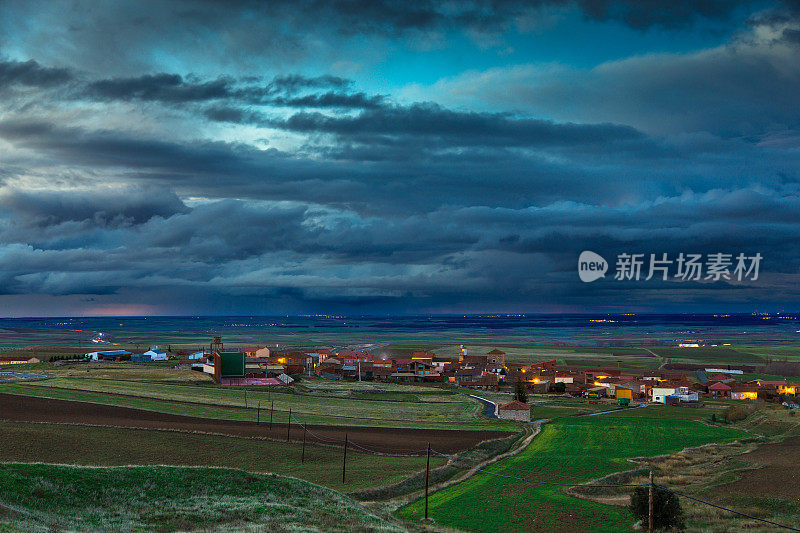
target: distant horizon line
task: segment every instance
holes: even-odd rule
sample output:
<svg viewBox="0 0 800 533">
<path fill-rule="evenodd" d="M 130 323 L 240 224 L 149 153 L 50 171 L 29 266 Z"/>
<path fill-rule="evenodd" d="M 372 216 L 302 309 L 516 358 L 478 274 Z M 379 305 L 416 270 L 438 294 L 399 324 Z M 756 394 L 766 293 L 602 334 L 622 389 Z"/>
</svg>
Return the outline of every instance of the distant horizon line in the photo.
<svg viewBox="0 0 800 533">
<path fill-rule="evenodd" d="M 0 320 L 49 319 L 136 319 L 159 318 L 327 318 L 405 318 L 438 317 L 446 318 L 461 317 L 478 317 L 485 318 L 494 317 L 503 318 L 545 316 L 613 316 L 617 317 L 632 316 L 751 316 L 755 315 L 772 316 L 795 316 L 800 315 L 800 311 L 782 311 L 739 311 L 735 312 L 721 311 L 693 312 L 658 312 L 654 311 L 644 312 L 560 312 L 538 313 L 432 313 L 410 314 L 283 314 L 256 315 L 254 314 L 214 315 L 192 314 L 176 315 L 60 315 L 38 316 L 1 316 Z"/>
</svg>

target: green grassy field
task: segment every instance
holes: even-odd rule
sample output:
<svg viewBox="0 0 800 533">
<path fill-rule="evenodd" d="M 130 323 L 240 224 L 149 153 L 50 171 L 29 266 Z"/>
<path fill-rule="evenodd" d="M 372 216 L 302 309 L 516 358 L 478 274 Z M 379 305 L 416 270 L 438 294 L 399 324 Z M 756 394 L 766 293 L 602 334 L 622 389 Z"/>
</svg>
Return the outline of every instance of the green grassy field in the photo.
<svg viewBox="0 0 800 533">
<path fill-rule="evenodd" d="M 175 531 L 191 529 L 210 531 L 253 530 L 286 531 L 401 531 L 401 529 L 367 512 L 360 504 L 335 491 L 292 478 L 249 473 L 230 469 L 153 466 L 142 467 L 88 468 L 37 464 L 0 464 L 0 530 L 14 532 L 75 530 L 80 531 Z"/>
<path fill-rule="evenodd" d="M 563 418 L 545 426 L 529 447 L 518 455 L 501 461 L 487 468 L 490 472 L 538 481 L 572 483 L 580 483 L 633 467 L 628 458 L 672 453 L 684 448 L 714 442 L 730 441 L 748 435 L 740 430 L 712 427 L 691 421 L 668 419 L 642 419 L 612 418 L 605 415 L 598 417 Z M 630 531 L 634 521 L 627 509 L 587 501 L 566 495 L 563 488 L 480 473 L 463 483 L 435 493 L 430 498 L 430 514 L 437 524 L 470 531 L 597 531 L 607 532 Z M 397 514 L 405 519 L 416 520 L 422 515 L 423 503 L 418 501 L 400 509 Z"/>
<path fill-rule="evenodd" d="M 208 466 L 238 468 L 254 472 L 269 472 L 296 477 L 346 492 L 396 483 L 425 468 L 424 457 L 403 457 L 381 456 L 359 453 L 352 449 L 348 451 L 347 478 L 344 485 L 341 480 L 342 448 L 306 444 L 305 463 L 301 464 L 301 444 L 226 436 L 158 430 L 79 426 L 55 424 L 9 422 L 0 421 L 0 432 L 2 436 L 2 456 L 4 462 L 43 462 L 93 466 L 149 465 Z M 435 465 L 443 464 L 445 460 L 436 458 Z"/>
</svg>

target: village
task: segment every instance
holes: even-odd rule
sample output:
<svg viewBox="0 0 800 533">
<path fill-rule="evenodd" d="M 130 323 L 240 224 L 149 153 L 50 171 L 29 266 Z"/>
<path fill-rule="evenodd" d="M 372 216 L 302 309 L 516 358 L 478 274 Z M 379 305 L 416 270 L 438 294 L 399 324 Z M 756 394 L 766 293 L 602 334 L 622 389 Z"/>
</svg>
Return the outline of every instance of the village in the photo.
<svg viewBox="0 0 800 533">
<path fill-rule="evenodd" d="M 651 349 L 665 356 L 642 356 L 649 348 L 520 346 L 501 342 L 389 343 L 362 336 L 346 344 L 314 343 L 277 344 L 270 334 L 232 340 L 210 332 L 190 344 L 159 335 L 137 344 L 107 337 L 88 354 L 84 348 L 35 344 L 0 357 L 0 422 L 11 445 L 4 451 L 14 461 L 58 461 L 65 464 L 129 465 L 158 464 L 248 469 L 271 476 L 277 474 L 320 484 L 365 502 L 389 494 L 401 501 L 393 517 L 424 517 L 426 475 L 432 475 L 431 508 L 443 513 L 451 508 L 436 495 L 466 487 L 478 503 L 490 501 L 485 491 L 512 479 L 520 491 L 531 491 L 529 480 L 571 464 L 571 476 L 555 483 L 579 483 L 567 490 L 573 510 L 598 495 L 583 484 L 626 466 L 630 457 L 655 458 L 687 453 L 691 463 L 647 460 L 621 487 L 645 485 L 651 467 L 657 484 L 702 497 L 692 486 L 668 481 L 714 464 L 719 471 L 713 482 L 736 493 L 715 492 L 714 503 L 736 511 L 739 500 L 766 474 L 782 482 L 768 485 L 770 494 L 791 498 L 795 469 L 780 462 L 796 448 L 797 384 L 793 373 L 778 374 L 767 371 L 790 367 L 785 363 L 757 368 L 728 347 L 668 347 Z M 603 507 L 617 531 L 628 530 L 632 517 L 626 507 Z M 703 504 L 688 500 L 685 513 L 694 523 L 708 523 Z M 561 487 L 555 492 L 535 488 L 536 501 L 563 505 Z M 767 461 L 769 471 L 742 469 L 741 454 L 752 452 L 753 461 Z M 794 512 L 772 514 L 759 510 L 759 516 L 790 524 Z M 630 499 L 627 488 L 611 487 L 603 495 Z M 736 512 L 726 511 L 725 530 L 737 530 Z M 453 487 L 440 488 L 436 480 L 445 475 Z M 196 450 L 226 449 L 210 458 Z M 699 477 L 698 491 L 706 490 L 708 476 Z M 691 362 L 669 355 L 693 354 Z M 489 467 L 474 471 L 477 460 Z M 34 433 L 38 447 L 28 446 Z M 536 505 L 525 513 L 540 512 Z"/>
<path fill-rule="evenodd" d="M 744 380 L 742 371 L 732 367 L 699 369 L 694 371 L 668 370 L 647 371 L 636 376 L 625 370 L 606 368 L 559 368 L 555 359 L 524 364 L 507 362 L 505 352 L 496 348 L 481 354 L 468 353 L 468 349 L 461 345 L 458 357 L 441 357 L 429 351 L 414 351 L 402 357 L 377 356 L 366 351 L 341 348 L 281 349 L 261 345 L 225 350 L 220 337 L 214 337 L 211 344 L 196 351 L 179 350 L 173 351 L 154 346 L 142 354 L 134 354 L 125 350 L 110 350 L 87 353 L 84 359 L 126 362 L 169 361 L 177 368 L 190 368 L 210 375 L 217 384 L 224 386 L 249 386 L 290 384 L 298 376 L 317 376 L 327 380 L 361 381 L 414 384 L 431 387 L 458 387 L 466 389 L 515 393 L 513 401 L 495 406 L 494 413 L 487 409 L 487 416 L 510 420 L 531 421 L 530 408 L 517 393 L 521 388 L 526 394 L 559 395 L 591 403 L 601 402 L 625 406 L 641 405 L 648 402 L 685 407 L 703 407 L 703 399 L 777 402 L 788 408 L 796 408 L 800 384 L 781 380 L 754 379 Z M 32 362 L 29 358 L 14 362 Z"/>
</svg>

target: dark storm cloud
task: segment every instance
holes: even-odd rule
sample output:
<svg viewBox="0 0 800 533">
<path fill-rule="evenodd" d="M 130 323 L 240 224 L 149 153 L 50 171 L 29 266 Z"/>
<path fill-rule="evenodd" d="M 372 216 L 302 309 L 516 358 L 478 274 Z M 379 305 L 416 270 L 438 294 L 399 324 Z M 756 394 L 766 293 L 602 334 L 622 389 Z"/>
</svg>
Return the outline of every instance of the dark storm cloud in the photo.
<svg viewBox="0 0 800 533">
<path fill-rule="evenodd" d="M 108 130 L 90 131 L 75 127 L 58 127 L 51 123 L 19 120 L 0 122 L 0 136 L 18 146 L 47 153 L 71 164 L 112 166 L 171 170 L 177 173 L 210 172 L 223 170 L 233 163 L 237 163 L 239 167 L 246 166 L 246 153 L 254 153 L 254 149 L 243 146 L 239 147 L 217 142 L 199 142 L 192 144 L 182 144 L 152 138 L 131 136 Z"/>
<path fill-rule="evenodd" d="M 298 74 L 290 75 L 277 76 L 268 83 L 267 88 L 267 93 L 279 93 L 294 94 L 302 90 L 311 89 L 346 89 L 352 84 L 351 80 L 346 79 L 338 76 L 328 75 L 310 77 Z"/>
<path fill-rule="evenodd" d="M 180 194 L 285 199 L 358 206 L 364 210 L 414 212 L 434 208 L 444 202 L 458 206 L 485 202 L 489 205 L 516 205 L 558 198 L 566 186 L 575 199 L 612 201 L 624 192 L 635 196 L 673 191 L 673 185 L 646 178 L 634 183 L 609 171 L 592 168 L 607 146 L 624 146 L 629 142 L 650 155 L 650 141 L 625 128 L 582 128 L 576 125 L 559 126 L 546 122 L 520 126 L 503 117 L 494 135 L 506 135 L 511 146 L 558 150 L 560 162 L 550 161 L 544 152 L 516 153 L 489 133 L 481 133 L 478 126 L 465 123 L 461 134 L 452 130 L 464 117 L 456 114 L 452 123 L 440 125 L 428 124 L 419 132 L 399 130 L 386 144 L 364 144 L 349 149 L 345 147 L 308 147 L 315 155 L 307 158 L 273 149 L 261 150 L 242 144 L 203 141 L 177 142 L 110 131 L 96 131 L 21 120 L 0 122 L 0 138 L 36 155 L 30 164 L 41 168 L 60 167 L 65 164 L 104 170 L 108 178 L 131 180 L 132 173 L 140 182 L 180 188 Z M 602 155 L 609 165 L 620 165 L 627 160 L 624 149 L 613 155 Z M 707 187 L 716 180 L 694 180 L 696 185 Z M 352 163 L 345 166 L 336 160 L 348 156 Z M 485 117 L 477 116 L 479 124 L 492 125 Z M 642 165 L 653 166 L 651 154 Z M 602 140 L 605 129 L 610 129 L 609 139 Z M 515 133 L 523 136 L 522 140 L 511 138 Z M 591 151 L 582 143 L 591 143 Z"/>
<path fill-rule="evenodd" d="M 52 226 L 67 222 L 88 222 L 95 227 L 105 227 L 122 225 L 141 224 L 156 216 L 165 218 L 188 210 L 184 203 L 170 190 L 146 189 L 126 189 L 121 192 L 99 191 L 41 191 L 37 192 L 13 190 L 0 194 L 0 208 L 14 214 L 16 221 L 22 226 L 28 225 L 41 227 Z"/>
<path fill-rule="evenodd" d="M 500 0 L 476 0 L 460 2 L 368 0 L 299 0 L 222 2 L 181 0 L 170 2 L 154 0 L 108 2 L 99 9 L 96 3 L 84 0 L 75 2 L 27 3 L 6 3 L 0 25 L 4 34 L 36 45 L 59 63 L 73 63 L 86 70 L 113 72 L 147 72 L 154 60 L 172 58 L 181 61 L 197 60 L 256 68 L 266 63 L 283 66 L 308 57 L 336 58 L 339 43 L 354 36 L 416 39 L 421 35 L 453 32 L 491 34 L 516 31 L 552 11 L 577 8 L 590 20 L 613 20 L 641 30 L 654 26 L 672 28 L 687 26 L 704 19 L 724 19 L 743 3 L 720 0 L 677 0 L 667 3 L 656 0 L 537 0 L 527 2 Z"/>
<path fill-rule="evenodd" d="M 763 160 L 763 149 L 742 142 L 713 145 L 715 172 L 707 174 L 702 145 L 692 141 L 689 148 L 659 144 L 626 127 L 559 124 L 494 115 L 452 113 L 434 107 L 434 116 L 442 115 L 440 123 L 416 110 L 410 116 L 401 112 L 393 129 L 380 130 L 380 120 L 371 121 L 368 133 L 361 134 L 346 125 L 338 142 L 327 147 L 317 142 L 305 148 L 313 157 L 271 149 L 263 151 L 244 144 L 201 141 L 170 141 L 147 136 L 72 127 L 58 127 L 38 121 L 12 120 L 0 122 L 0 138 L 31 153 L 29 174 L 66 164 L 104 174 L 108 180 L 135 181 L 176 188 L 181 195 L 291 200 L 353 206 L 364 212 L 425 212 L 444 204 L 464 206 L 479 205 L 516 207 L 558 200 L 569 190 L 569 198 L 581 202 L 617 203 L 677 193 L 686 188 L 697 191 L 751 184 L 754 178 L 739 171 L 746 164 L 764 184 L 797 183 L 796 158 L 773 150 L 769 158 Z M 420 123 L 410 124 L 409 117 L 420 118 Z M 773 175 L 777 164 L 784 174 Z"/>
<path fill-rule="evenodd" d="M 613 302 L 635 300 L 640 293 L 659 300 L 652 284 L 604 284 L 601 289 L 581 285 L 575 274 L 575 259 L 582 249 L 593 249 L 611 259 L 618 253 L 763 253 L 767 273 L 791 272 L 799 251 L 783 246 L 789 240 L 800 238 L 800 195 L 787 191 L 719 191 L 701 195 L 672 197 L 659 202 L 613 208 L 561 202 L 537 208 L 511 209 L 470 208 L 438 210 L 420 215 L 363 217 L 353 212 L 305 205 L 255 204 L 229 199 L 134 221 L 124 226 L 98 226 L 92 231 L 76 232 L 67 221 L 36 230 L 51 246 L 35 249 L 8 227 L 0 233 L 6 248 L 0 256 L 0 272 L 5 272 L 7 292 L 43 292 L 53 294 L 109 294 L 124 288 L 193 287 L 202 291 L 272 295 L 276 291 L 293 291 L 296 302 L 342 298 L 355 302 L 403 300 L 411 295 L 449 303 L 465 298 L 495 301 L 499 294 L 508 302 L 551 294 L 579 301 L 587 292 L 601 292 Z M 110 194 L 104 198 L 111 204 L 124 204 L 125 190 L 116 201 Z M 691 287 L 672 288 L 675 298 Z M 707 291 L 723 291 L 723 287 L 695 287 Z M 762 234 L 756 243 L 747 232 Z M 762 212 L 774 213 L 765 220 Z"/>
<path fill-rule="evenodd" d="M 303 107 L 310 108 L 352 108 L 361 109 L 378 108 L 383 106 L 385 101 L 384 97 L 380 95 L 368 95 L 362 92 L 351 94 L 328 92 L 327 93 L 313 94 L 295 97 L 277 97 L 268 102 L 273 105 L 299 108 Z"/>
<path fill-rule="evenodd" d="M 447 139 L 454 146 L 464 145 L 475 146 L 546 146 L 591 144 L 598 143 L 607 145 L 619 141 L 644 140 L 643 135 L 631 128 L 609 124 L 592 125 L 578 124 L 557 124 L 550 121 L 535 119 L 515 118 L 506 114 L 494 113 L 459 112 L 450 110 L 435 104 L 415 104 L 408 107 L 394 106 L 364 111 L 356 116 L 332 116 L 319 113 L 296 113 L 284 121 L 272 121 L 271 126 L 303 133 L 329 133 L 365 141 L 376 135 L 397 137 L 413 136 L 424 142 L 429 137 Z"/>
<path fill-rule="evenodd" d="M 224 100 L 230 103 L 274 105 L 293 107 L 374 107 L 381 103 L 382 96 L 368 96 L 363 93 L 331 92 L 297 95 L 302 91 L 310 89 L 333 88 L 343 91 L 351 85 L 352 81 L 333 76 L 307 77 L 302 75 L 278 76 L 264 84 L 258 84 L 258 79 L 250 78 L 242 84 L 230 77 L 204 81 L 196 78 L 188 80 L 177 74 L 169 73 L 160 73 L 135 77 L 103 79 L 88 83 L 84 93 L 89 98 L 101 100 L 135 100 L 171 103 L 189 103 L 213 100 Z"/>
<path fill-rule="evenodd" d="M 202 112 L 203 116 L 209 120 L 215 122 L 226 122 L 240 124 L 249 124 L 264 125 L 267 121 L 266 117 L 261 113 L 250 111 L 239 107 L 227 105 L 217 105 L 205 108 Z"/>
<path fill-rule="evenodd" d="M 267 83 L 259 83 L 259 79 L 251 77 L 241 82 L 229 77 L 223 77 L 212 80 L 204 80 L 194 77 L 190 80 L 173 73 L 159 73 L 134 77 L 103 79 L 88 82 L 83 89 L 76 91 L 75 97 L 104 102 L 134 100 L 179 105 L 216 101 L 221 103 L 201 112 L 211 120 L 225 122 L 259 123 L 258 114 L 236 106 L 262 106 L 300 108 L 342 108 L 365 109 L 382 107 L 386 101 L 383 95 L 369 95 L 363 92 L 350 92 L 351 80 L 329 75 L 310 77 L 299 75 L 277 76 Z M 320 89 L 336 89 L 323 92 L 306 92 Z"/>
<path fill-rule="evenodd" d="M 738 5 L 728 0 L 679 0 L 667 3 L 656 0 L 537 0 L 532 1 L 506 0 L 476 0 L 451 3 L 444 3 L 431 0 L 412 0 L 401 2 L 389 0 L 311 0 L 294 5 L 307 4 L 303 11 L 312 20 L 316 19 L 336 21 L 341 24 L 340 31 L 372 33 L 382 32 L 395 33 L 411 30 L 422 30 L 457 25 L 479 29 L 496 31 L 505 28 L 520 18 L 544 8 L 577 6 L 587 18 L 598 20 L 614 20 L 639 29 L 653 26 L 678 27 L 687 25 L 699 18 L 726 18 Z M 244 1 L 236 4 L 242 9 L 259 9 L 258 2 Z"/>
<path fill-rule="evenodd" d="M 236 311 L 263 312 L 265 303 L 293 304 L 298 312 L 327 311 L 336 304 L 368 311 L 477 310 L 515 305 L 530 311 L 542 305 L 676 305 L 693 300 L 700 303 L 799 301 L 800 155 L 797 150 L 797 61 L 792 42 L 797 26 L 792 10 L 766 12 L 759 31 L 721 47 L 688 53 L 640 54 L 581 70 L 563 66 L 519 80 L 500 67 L 497 76 L 470 72 L 452 94 L 480 94 L 491 104 L 474 111 L 477 98 L 464 104 L 411 103 L 364 91 L 346 77 L 307 74 L 338 71 L 328 59 L 360 59 L 347 46 L 377 43 L 373 36 L 418 40 L 430 33 L 517 31 L 534 12 L 576 6 L 590 19 L 619 21 L 636 29 L 684 27 L 702 19 L 725 19 L 736 6 L 726 2 L 591 1 L 359 2 L 165 2 L 114 3 L 76 15 L 56 4 L 16 5 L 0 29 L 26 43 L 37 61 L 0 63 L 0 86 L 13 87 L 14 99 L 0 101 L 3 164 L 0 170 L 0 293 L 26 295 L 97 295 L 96 300 L 172 299 L 187 313 L 197 295 Z M 580 284 L 574 269 L 578 253 L 593 249 L 612 261 L 616 253 L 763 253 L 766 283 L 733 289 L 730 284 Z M 311 55 L 324 67 L 296 64 L 297 58 Z M 281 60 L 292 68 L 273 68 Z"/>
<path fill-rule="evenodd" d="M 134 78 L 121 78 L 95 81 L 90 83 L 87 88 L 88 96 L 101 100 L 138 100 L 180 103 L 210 100 L 230 97 L 232 80 L 223 78 L 209 82 L 197 83 L 185 82 L 181 75 L 161 73 L 153 75 L 146 75 Z"/>
<path fill-rule="evenodd" d="M 654 26 L 673 28 L 685 26 L 701 18 L 717 19 L 729 16 L 733 10 L 747 2 L 732 2 L 728 0 L 705 0 L 666 2 L 655 0 L 578 0 L 578 4 L 587 17 L 596 20 L 616 20 L 637 29 L 642 29 Z"/>
<path fill-rule="evenodd" d="M 44 88 L 56 86 L 67 82 L 72 79 L 72 74 L 68 69 L 62 68 L 45 67 L 33 60 L 23 62 L 17 61 L 0 61 L 0 89 L 14 85 L 19 85 Z"/>
</svg>

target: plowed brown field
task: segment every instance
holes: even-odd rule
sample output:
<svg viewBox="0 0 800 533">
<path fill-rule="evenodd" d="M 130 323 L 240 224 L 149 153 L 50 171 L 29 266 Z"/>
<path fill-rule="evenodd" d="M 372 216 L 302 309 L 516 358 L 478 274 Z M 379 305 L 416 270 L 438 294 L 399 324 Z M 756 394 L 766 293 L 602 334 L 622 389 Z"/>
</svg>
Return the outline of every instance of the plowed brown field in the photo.
<svg viewBox="0 0 800 533">
<path fill-rule="evenodd" d="M 287 439 L 287 420 L 274 421 L 271 431 L 268 422 L 257 423 L 192 417 L 100 404 L 0 393 L 0 419 L 13 421 L 65 423 L 133 428 L 146 428 L 201 432 L 246 437 L 267 437 L 277 439 Z M 361 451 L 372 451 L 380 453 L 406 453 L 426 448 L 429 442 L 433 449 L 446 453 L 452 453 L 472 448 L 482 441 L 509 436 L 509 432 L 495 431 L 440 430 L 374 427 L 307 425 L 307 441 L 336 445 L 344 443 L 345 437 Z M 291 440 L 298 441 L 303 439 L 304 428 L 293 423 L 288 433 Z M 262 411 L 267 418 L 269 411 Z"/>
</svg>

